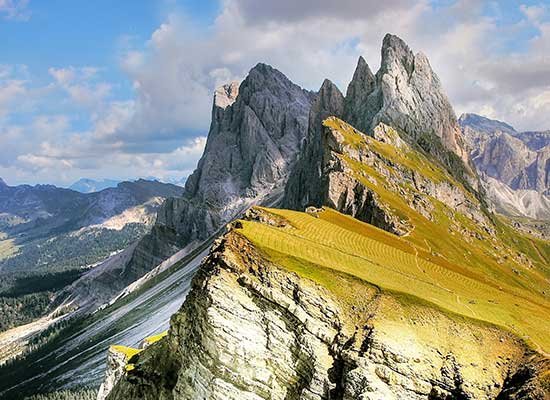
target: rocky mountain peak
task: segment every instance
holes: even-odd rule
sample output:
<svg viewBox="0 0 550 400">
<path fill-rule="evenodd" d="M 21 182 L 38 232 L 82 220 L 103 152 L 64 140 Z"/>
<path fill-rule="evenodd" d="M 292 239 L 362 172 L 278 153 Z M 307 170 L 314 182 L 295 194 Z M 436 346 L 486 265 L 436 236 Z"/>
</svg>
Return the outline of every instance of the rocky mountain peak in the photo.
<svg viewBox="0 0 550 400">
<path fill-rule="evenodd" d="M 248 103 L 251 96 L 257 93 L 264 93 L 268 92 L 274 96 L 279 97 L 281 101 L 295 101 L 294 94 L 301 91 L 307 97 L 309 92 L 301 88 L 288 79 L 283 73 L 269 65 L 263 63 L 259 63 L 251 69 L 248 75 L 241 85 L 239 90 L 242 100 Z M 292 92 L 289 96 L 288 92 Z"/>
<path fill-rule="evenodd" d="M 318 128 L 324 119 L 330 116 L 339 116 L 343 114 L 344 110 L 344 96 L 336 85 L 328 79 L 325 79 L 312 105 L 309 118 L 310 120 L 310 124 L 309 129 Z"/>
<path fill-rule="evenodd" d="M 527 190 L 538 192 L 530 194 L 531 197 L 548 195 L 550 186 L 550 134 L 543 132 L 519 132 L 510 125 L 502 121 L 494 120 L 475 114 L 464 114 L 458 119 L 470 151 L 470 156 L 477 170 L 485 181 L 486 185 L 494 185 L 495 180 L 509 188 L 492 187 L 489 192 L 494 194 L 503 193 L 507 194 L 509 190 Z M 495 197 L 497 203 L 503 199 Z M 487 175 L 494 180 L 486 179 Z M 540 200 L 545 203 L 546 199 Z"/>
<path fill-rule="evenodd" d="M 0 177 L 0 188 L 5 187 L 7 187 L 7 185 L 4 180 Z"/>
<path fill-rule="evenodd" d="M 226 108 L 234 103 L 238 95 L 239 88 L 240 82 L 234 81 L 227 84 L 225 84 L 215 90 L 214 97 L 214 107 L 218 107 L 222 109 Z"/>
<path fill-rule="evenodd" d="M 370 93 L 374 89 L 375 81 L 375 77 L 365 59 L 360 55 L 352 80 L 348 86 L 346 94 L 346 97 L 355 98 L 364 94 L 365 92 Z"/>
<path fill-rule="evenodd" d="M 455 153 L 467 166 L 469 162 L 467 153 L 463 147 L 460 130 L 456 116 L 450 103 L 443 90 L 439 79 L 432 69 L 427 57 L 422 52 L 415 55 L 405 42 L 397 36 L 389 34 L 383 39 L 381 67 L 374 77 L 364 60 L 360 59 L 347 93 L 344 119 L 360 130 L 369 133 L 381 122 L 397 129 L 407 142 L 416 143 L 444 163 L 448 164 L 447 152 Z M 466 167 L 468 175 L 472 172 Z"/>
<path fill-rule="evenodd" d="M 386 34 L 383 40 L 381 52 L 382 56 L 381 63 L 381 69 L 382 73 L 388 72 L 397 67 L 404 69 L 408 75 L 412 74 L 414 68 L 415 58 L 414 54 L 403 40 L 397 36 L 392 34 Z"/>
<path fill-rule="evenodd" d="M 154 253 L 154 262 L 167 258 L 185 246 L 206 239 L 250 205 L 262 202 L 284 187 L 289 173 L 296 161 L 301 144 L 307 132 L 309 111 L 315 94 L 305 90 L 293 83 L 282 73 L 269 65 L 261 63 L 251 69 L 248 75 L 240 84 L 232 82 L 215 91 L 211 124 L 205 149 L 196 169 L 187 180 L 183 197 L 168 199 L 157 215 L 157 223 L 148 237 L 139 245 L 135 254 Z"/>
<path fill-rule="evenodd" d="M 507 133 L 513 135 L 519 133 L 512 126 L 504 122 L 487 118 L 483 116 L 472 113 L 465 113 L 460 116 L 459 121 L 460 126 L 464 128 L 469 128 L 481 133 L 492 135 L 494 133 L 498 131 Z"/>
<path fill-rule="evenodd" d="M 290 176 L 285 189 L 284 206 L 300 210 L 309 205 L 322 203 L 322 188 L 317 184 L 322 178 L 322 172 L 323 154 L 326 150 L 323 142 L 323 120 L 332 116 L 341 116 L 344 111 L 344 96 L 335 84 L 329 80 L 325 79 L 311 106 L 307 135 L 303 144 L 297 163 Z"/>
<path fill-rule="evenodd" d="M 360 56 L 352 79 L 347 88 L 345 104 L 345 119 L 357 126 L 366 126 L 371 124 L 373 117 L 379 109 L 379 105 L 374 96 L 371 96 L 376 88 L 376 78 L 363 57 Z M 369 101 L 369 96 L 372 99 Z"/>
</svg>

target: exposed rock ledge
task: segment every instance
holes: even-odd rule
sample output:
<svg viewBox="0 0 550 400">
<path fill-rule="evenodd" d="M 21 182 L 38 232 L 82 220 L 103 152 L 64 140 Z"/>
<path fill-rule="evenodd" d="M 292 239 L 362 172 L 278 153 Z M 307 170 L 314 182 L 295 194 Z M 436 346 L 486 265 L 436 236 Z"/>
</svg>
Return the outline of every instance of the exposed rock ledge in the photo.
<svg viewBox="0 0 550 400">
<path fill-rule="evenodd" d="M 249 400 L 272 399 L 373 399 L 545 399 L 545 394 L 536 377 L 541 360 L 511 335 L 492 327 L 445 314 L 430 307 L 418 305 L 409 309 L 397 299 L 372 287 L 353 294 L 359 300 L 356 306 L 347 306 L 323 287 L 266 261 L 237 230 L 232 230 L 217 242 L 195 277 L 192 290 L 181 310 L 173 316 L 168 336 L 140 353 L 131 371 L 125 372 L 107 398 L 111 400 L 126 399 L 244 399 Z"/>
</svg>

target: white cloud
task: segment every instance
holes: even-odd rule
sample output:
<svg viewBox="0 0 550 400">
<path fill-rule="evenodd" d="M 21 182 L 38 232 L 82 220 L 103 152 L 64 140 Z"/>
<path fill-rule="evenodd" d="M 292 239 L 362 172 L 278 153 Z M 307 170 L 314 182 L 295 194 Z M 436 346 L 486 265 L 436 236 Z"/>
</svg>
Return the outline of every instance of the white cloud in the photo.
<svg viewBox="0 0 550 400">
<path fill-rule="evenodd" d="M 19 20 L 23 21 L 28 20 L 30 16 L 30 12 L 27 8 L 28 0 L 0 0 L 0 16 L 2 16 L 6 19 Z"/>
<path fill-rule="evenodd" d="M 0 118 L 7 115 L 13 102 L 23 95 L 27 92 L 25 85 L 25 81 L 19 80 L 0 80 Z"/>
<path fill-rule="evenodd" d="M 111 84 L 104 82 L 91 82 L 98 72 L 97 68 L 89 67 L 75 68 L 71 66 L 66 68 L 56 68 L 52 67 L 48 69 L 49 74 L 53 77 L 58 85 L 69 94 L 72 101 L 81 106 L 96 110 L 110 94 L 112 88 Z"/>
</svg>

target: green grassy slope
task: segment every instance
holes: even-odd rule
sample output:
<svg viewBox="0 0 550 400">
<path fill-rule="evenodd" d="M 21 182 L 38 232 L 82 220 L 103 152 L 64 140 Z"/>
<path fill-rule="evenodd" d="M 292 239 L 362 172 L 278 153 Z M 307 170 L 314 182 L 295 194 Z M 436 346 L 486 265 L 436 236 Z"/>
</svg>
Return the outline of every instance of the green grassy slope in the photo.
<svg viewBox="0 0 550 400">
<path fill-rule="evenodd" d="M 535 348 L 550 353 L 550 301 L 535 292 L 523 290 L 504 281 L 500 287 L 480 275 L 471 274 L 468 269 L 453 264 L 443 259 L 435 258 L 407 238 L 399 238 L 377 228 L 331 210 L 327 209 L 315 216 L 294 211 L 270 209 L 265 210 L 288 220 L 293 228 L 279 228 L 252 221 L 242 221 L 242 228 L 237 229 L 270 259 L 280 265 L 324 285 L 346 303 L 360 305 L 362 300 L 356 298 L 357 290 L 351 290 L 348 280 L 338 279 L 341 274 L 354 278 L 364 285 L 378 288 L 413 304 L 430 304 L 441 310 L 503 327 L 524 339 Z"/>
<path fill-rule="evenodd" d="M 267 211 L 287 220 L 294 229 L 283 229 L 244 220 L 242 233 L 276 263 L 323 284 L 353 309 L 367 304 L 374 288 L 410 304 L 428 304 L 448 313 L 496 325 L 514 333 L 534 348 L 548 355 L 550 350 L 550 243 L 518 232 L 505 218 L 487 212 L 474 193 L 459 182 L 441 165 L 399 140 L 397 133 L 389 128 L 380 140 L 363 134 L 339 119 L 331 117 L 322 122 L 342 143 L 330 153 L 347 167 L 347 173 L 375 194 L 391 213 L 406 221 L 413 228 L 406 236 L 398 237 L 330 209 L 312 215 L 285 210 L 271 210 Z M 460 191 L 470 206 L 453 208 L 441 199 L 447 196 L 458 196 L 451 190 Z M 421 213 L 413 204 L 416 197 L 428 204 L 428 213 Z M 434 197 L 441 188 L 444 197 Z M 432 186 L 431 192 L 422 186 Z"/>
<path fill-rule="evenodd" d="M 427 197 L 432 207 L 430 220 L 411 207 L 404 199 L 403 192 L 422 195 L 419 191 L 404 182 L 397 188 L 390 183 L 388 178 L 372 167 L 353 159 L 344 152 L 336 155 L 350 167 L 355 178 L 378 195 L 381 201 L 389 206 L 395 214 L 408 221 L 414 228 L 407 239 L 419 252 L 429 254 L 448 268 L 496 287 L 512 287 L 514 292 L 530 293 L 535 292 L 548 299 L 550 295 L 549 291 L 550 263 L 550 243 L 521 233 L 514 229 L 501 217 L 488 214 L 488 221 L 494 231 L 489 232 L 468 216 L 456 211 L 434 197 Z M 449 173 L 422 154 L 408 147 L 397 148 L 388 143 L 378 141 L 357 131 L 347 124 L 335 118 L 330 118 L 324 121 L 326 127 L 339 131 L 351 147 L 369 149 L 383 161 L 386 174 L 396 176 L 398 182 L 403 171 L 398 171 L 391 165 L 399 165 L 434 182 L 441 182 L 459 188 L 481 211 L 482 207 L 478 200 L 459 183 L 451 177 Z"/>
</svg>

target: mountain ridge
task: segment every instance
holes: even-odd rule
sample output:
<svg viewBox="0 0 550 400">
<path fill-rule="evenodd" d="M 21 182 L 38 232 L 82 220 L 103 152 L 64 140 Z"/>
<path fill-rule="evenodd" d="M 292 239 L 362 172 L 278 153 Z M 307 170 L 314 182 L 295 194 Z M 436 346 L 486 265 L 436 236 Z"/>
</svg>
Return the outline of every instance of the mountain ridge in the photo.
<svg viewBox="0 0 550 400">
<path fill-rule="evenodd" d="M 550 187 L 550 138 L 550 131 L 536 132 L 518 132 L 511 126 L 505 123 L 473 114 L 464 114 L 459 120 L 470 147 L 472 160 L 481 173 L 485 173 L 499 180 L 514 189 L 535 190 L 546 194 Z"/>
<path fill-rule="evenodd" d="M 548 310 L 547 263 L 550 257 L 548 242 L 515 231 L 507 219 L 490 213 L 479 200 L 483 193 L 467 185 L 477 178 L 465 159 L 454 113 L 425 55 L 415 54 L 399 39 L 388 35 L 383 46 L 387 62 L 375 76 L 361 57 L 345 96 L 327 78 L 317 94 L 302 90 L 262 62 L 252 69 L 249 82 L 230 83 L 216 90 L 208 141 L 197 170 L 186 184 L 186 195 L 166 201 L 151 234 L 123 256 L 136 259 L 118 264 L 139 274 L 159 264 L 167 269 L 111 304 L 91 316 L 93 331 L 104 321 L 112 321 L 114 328 L 103 326 L 94 342 L 86 332 L 74 336 L 83 355 L 72 353 L 66 367 L 80 368 L 89 361 L 88 353 L 107 346 L 109 336 L 138 328 L 151 333 L 146 318 L 165 317 L 177 301 L 166 301 L 175 286 L 186 285 L 204 252 L 189 261 L 179 257 L 164 265 L 167 255 L 185 254 L 196 242 L 208 243 L 230 223 L 227 233 L 217 240 L 195 276 L 187 300 L 172 317 L 168 334 L 145 349 L 111 349 L 101 399 L 120 400 L 148 398 L 311 399 L 400 398 L 423 399 L 519 399 L 527 393 L 534 399 L 543 399 L 548 366 L 545 314 Z M 242 210 L 267 200 L 299 211 L 254 207 L 239 218 Z M 434 91 L 435 107 L 427 107 L 419 99 Z M 40 363 L 59 350 L 54 347 L 36 355 Z M 128 305 L 140 313 L 140 319 L 121 312 Z M 161 306 L 152 313 L 146 306 L 159 297 Z M 56 381 L 66 382 L 66 373 L 59 379 L 54 371 L 42 371 Z M 364 130 L 353 126 L 348 119 L 364 124 Z M 185 297 L 187 288 L 177 292 Z"/>
<path fill-rule="evenodd" d="M 468 157 L 461 148 L 459 125 L 435 75 L 429 90 L 435 90 L 439 106 L 434 120 L 448 122 L 445 132 L 435 132 L 423 111 L 413 110 L 413 118 L 397 105 L 389 105 L 377 118 L 379 102 L 391 89 L 376 89 L 369 67 L 361 58 L 348 92 L 359 101 L 349 101 L 330 80 L 325 80 L 311 106 L 306 137 L 285 189 L 282 205 L 299 211 L 254 207 L 231 225 L 227 234 L 217 241 L 195 276 L 192 289 L 180 311 L 173 316 L 167 336 L 110 369 L 100 399 L 114 400 L 145 398 L 207 398 L 346 399 L 365 398 L 410 399 L 517 399 L 527 396 L 545 398 L 549 366 L 545 319 L 548 309 L 546 255 L 550 255 L 548 242 L 517 233 L 507 220 L 491 214 L 463 174 L 454 174 L 446 157 L 450 149 L 467 169 Z M 430 75 L 429 64 L 423 55 L 416 56 L 389 35 L 387 53 L 403 50 L 400 57 L 387 56 L 398 63 L 381 67 L 380 77 L 393 67 L 409 76 L 415 63 Z M 367 113 L 357 120 L 368 128 L 363 132 L 348 122 L 355 116 L 346 112 L 346 106 L 355 113 Z M 416 142 L 418 138 L 444 144 L 446 153 L 436 144 Z M 395 117 L 372 126 L 373 120 Z M 430 135 L 417 136 L 423 126 Z M 474 170 L 464 170 L 469 177 L 475 177 Z M 397 104 L 413 104 L 402 98 Z"/>
</svg>

